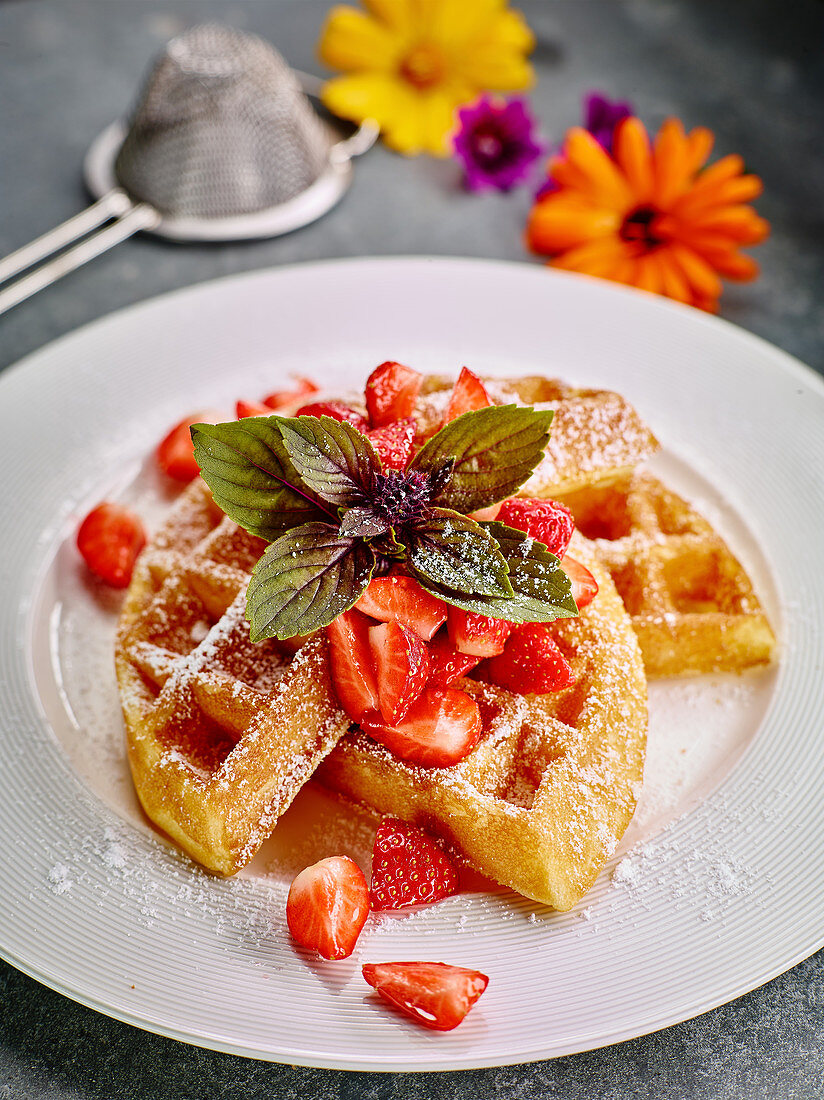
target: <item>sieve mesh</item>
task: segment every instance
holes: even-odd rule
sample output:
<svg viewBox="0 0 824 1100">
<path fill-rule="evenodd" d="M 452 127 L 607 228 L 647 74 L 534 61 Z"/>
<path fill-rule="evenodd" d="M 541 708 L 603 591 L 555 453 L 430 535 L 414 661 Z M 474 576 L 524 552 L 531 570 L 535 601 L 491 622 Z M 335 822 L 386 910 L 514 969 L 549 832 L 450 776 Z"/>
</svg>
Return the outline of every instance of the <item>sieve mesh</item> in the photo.
<svg viewBox="0 0 824 1100">
<path fill-rule="evenodd" d="M 153 65 L 136 104 L 126 137 L 114 163 L 117 180 L 132 197 L 148 203 L 167 217 L 220 218 L 255 213 L 293 199 L 316 181 L 329 164 L 331 136 L 303 93 L 291 68 L 270 44 L 255 36 L 218 25 L 201 25 L 172 40 Z"/>
</svg>

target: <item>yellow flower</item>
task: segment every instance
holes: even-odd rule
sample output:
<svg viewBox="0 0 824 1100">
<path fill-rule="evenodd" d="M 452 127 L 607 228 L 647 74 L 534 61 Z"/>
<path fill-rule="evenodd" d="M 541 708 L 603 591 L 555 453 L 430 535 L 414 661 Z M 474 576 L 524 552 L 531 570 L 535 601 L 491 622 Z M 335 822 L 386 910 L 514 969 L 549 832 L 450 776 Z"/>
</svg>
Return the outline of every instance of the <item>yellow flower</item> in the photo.
<svg viewBox="0 0 824 1100">
<path fill-rule="evenodd" d="M 378 124 L 388 145 L 405 154 L 429 153 L 436 156 L 449 155 L 456 108 L 475 99 L 483 91 L 517 91 L 532 85 L 533 71 L 525 56 L 534 48 L 534 37 L 520 14 L 507 8 L 507 0 L 362 0 L 366 11 L 338 5 L 329 12 L 318 47 L 320 59 L 328 66 L 343 73 L 324 84 L 323 102 L 337 115 L 360 123 L 369 117 Z"/>
</svg>

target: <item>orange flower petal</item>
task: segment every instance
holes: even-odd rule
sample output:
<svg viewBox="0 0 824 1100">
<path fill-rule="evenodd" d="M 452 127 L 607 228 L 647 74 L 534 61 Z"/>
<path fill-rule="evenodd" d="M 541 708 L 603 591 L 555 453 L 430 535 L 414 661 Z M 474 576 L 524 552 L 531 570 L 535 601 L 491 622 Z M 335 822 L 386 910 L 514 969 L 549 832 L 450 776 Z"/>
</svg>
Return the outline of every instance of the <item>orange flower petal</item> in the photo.
<svg viewBox="0 0 824 1100">
<path fill-rule="evenodd" d="M 663 294 L 672 299 L 687 304 L 692 304 L 692 297 L 688 283 L 681 269 L 666 250 L 661 250 L 657 256 Z"/>
<path fill-rule="evenodd" d="M 661 294 L 663 287 L 663 280 L 658 259 L 656 253 L 651 253 L 639 258 L 634 283 L 638 288 L 652 293 Z"/>
<path fill-rule="evenodd" d="M 613 147 L 615 158 L 624 174 L 639 204 L 649 202 L 652 196 L 653 184 L 653 168 L 649 138 L 645 128 L 638 118 L 628 117 L 620 122 L 616 130 Z"/>
<path fill-rule="evenodd" d="M 575 248 L 569 249 L 553 260 L 553 266 L 563 270 L 576 271 L 601 277 L 611 278 L 620 265 L 624 265 L 627 259 L 626 245 L 618 238 L 610 237 L 600 240 L 590 241 Z"/>
<path fill-rule="evenodd" d="M 527 226 L 527 239 L 529 247 L 535 252 L 546 255 L 552 255 L 583 244 L 595 238 L 614 236 L 620 221 L 612 212 L 583 202 L 577 194 L 566 194 L 562 192 L 541 200 L 535 204 L 529 214 Z"/>
<path fill-rule="evenodd" d="M 708 235 L 710 234 L 721 235 L 738 243 L 751 244 L 761 243 L 769 234 L 770 227 L 768 222 L 755 213 L 751 207 L 743 205 L 731 205 L 705 211 L 690 221 L 690 234 Z"/>
<path fill-rule="evenodd" d="M 701 169 L 710 155 L 714 142 L 714 136 L 711 130 L 704 127 L 695 127 L 687 136 L 689 169 L 692 175 Z"/>
<path fill-rule="evenodd" d="M 573 167 L 577 168 L 587 180 L 586 187 L 580 189 L 594 202 L 601 203 L 614 209 L 624 211 L 633 204 L 633 193 L 626 180 L 613 160 L 590 133 L 577 126 L 568 131 L 564 149 L 564 155 Z"/>
<path fill-rule="evenodd" d="M 677 197 L 687 191 L 691 182 L 691 173 L 688 143 L 681 122 L 676 119 L 667 119 L 659 130 L 654 143 L 653 158 L 654 174 L 653 203 L 664 209 L 668 209 Z"/>
<path fill-rule="evenodd" d="M 717 274 L 709 264 L 697 253 L 688 247 L 683 245 L 673 244 L 668 247 L 668 252 L 672 260 L 677 266 L 689 285 L 694 297 L 708 299 L 718 299 L 723 289 L 721 281 Z"/>
</svg>

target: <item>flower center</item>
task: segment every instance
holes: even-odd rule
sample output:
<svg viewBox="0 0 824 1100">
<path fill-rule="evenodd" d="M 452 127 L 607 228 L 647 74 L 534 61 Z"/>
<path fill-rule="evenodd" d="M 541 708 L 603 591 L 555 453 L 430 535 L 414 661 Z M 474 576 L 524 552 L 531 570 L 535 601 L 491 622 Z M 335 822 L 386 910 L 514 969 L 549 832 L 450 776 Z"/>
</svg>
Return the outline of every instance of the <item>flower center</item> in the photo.
<svg viewBox="0 0 824 1100">
<path fill-rule="evenodd" d="M 659 212 L 653 205 L 648 204 L 637 207 L 627 214 L 619 231 L 620 236 L 624 241 L 637 243 L 651 250 L 665 243 L 665 237 L 656 232 L 656 222 L 659 216 Z"/>
<path fill-rule="evenodd" d="M 501 135 L 489 129 L 479 129 L 472 135 L 472 142 L 477 158 L 485 162 L 492 163 L 500 159 L 504 151 L 505 145 Z"/>
<path fill-rule="evenodd" d="M 400 68 L 400 73 L 402 77 L 417 88 L 426 89 L 436 84 L 441 80 L 444 70 L 443 58 L 437 48 L 427 43 L 421 43 L 410 50 L 401 63 Z"/>
</svg>

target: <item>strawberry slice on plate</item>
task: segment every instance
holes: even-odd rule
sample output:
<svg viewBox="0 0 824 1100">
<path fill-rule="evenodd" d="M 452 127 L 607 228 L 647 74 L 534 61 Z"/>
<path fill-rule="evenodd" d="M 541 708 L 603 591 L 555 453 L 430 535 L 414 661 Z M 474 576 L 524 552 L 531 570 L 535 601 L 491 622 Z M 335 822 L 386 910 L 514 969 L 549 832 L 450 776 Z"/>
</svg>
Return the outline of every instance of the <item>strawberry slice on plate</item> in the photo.
<svg viewBox="0 0 824 1100">
<path fill-rule="evenodd" d="M 546 624 L 528 623 L 515 626 L 503 652 L 489 660 L 486 667 L 487 678 L 493 683 L 517 694 L 543 694 L 559 691 L 571 686 L 575 681 L 574 674 Z"/>
<path fill-rule="evenodd" d="M 502 653 L 513 624 L 507 621 L 463 610 L 451 605 L 448 611 L 448 629 L 449 637 L 453 645 L 459 652 L 480 658 L 489 657 Z"/>
<path fill-rule="evenodd" d="M 411 705 L 420 695 L 426 685 L 429 673 L 429 653 L 426 643 L 410 630 L 396 622 L 388 622 L 369 628 L 369 640 L 376 677 L 380 712 L 387 723 L 393 726 L 404 719 Z"/>
<path fill-rule="evenodd" d="M 303 377 L 295 377 L 295 385 L 292 389 L 275 391 L 269 394 L 263 399 L 263 403 L 271 410 L 280 408 L 293 403 L 301 398 L 319 392 L 319 387 L 310 379 Z"/>
<path fill-rule="evenodd" d="M 447 618 L 447 605 L 424 590 L 415 579 L 404 575 L 391 575 L 373 578 L 356 605 L 358 610 L 382 622 L 395 621 L 406 627 L 425 641 L 430 639 Z"/>
<path fill-rule="evenodd" d="M 460 761 L 477 745 L 482 733 L 482 721 L 478 706 L 467 693 L 453 688 L 427 687 L 410 706 L 403 721 L 392 725 L 385 722 L 378 712 L 365 714 L 359 721 L 362 730 L 402 760 L 425 767 L 447 767 Z"/>
<path fill-rule="evenodd" d="M 368 432 L 368 436 L 384 468 L 404 470 L 409 462 L 414 449 L 414 444 L 417 427 L 415 419 L 407 418 L 386 425 Z"/>
<path fill-rule="evenodd" d="M 325 858 L 301 871 L 292 882 L 287 899 L 286 910 L 287 924 L 291 935 L 300 944 L 329 960 L 346 958 L 351 955 L 370 910 L 369 890 L 364 875 L 356 863 L 346 856 L 334 856 Z"/>
<path fill-rule="evenodd" d="M 597 594 L 599 587 L 597 582 L 592 574 L 582 563 L 566 554 L 561 560 L 561 566 L 571 581 L 573 597 L 579 610 L 587 606 Z"/>
<path fill-rule="evenodd" d="M 417 827 L 396 818 L 386 817 L 379 824 L 374 841 L 370 893 L 372 908 L 376 910 L 396 909 L 407 906 L 432 903 L 457 892 L 459 885 L 458 869 L 436 839 Z"/>
<path fill-rule="evenodd" d="M 367 963 L 362 966 L 363 977 L 385 1001 L 426 1028 L 442 1031 L 452 1030 L 459 1025 L 486 989 L 489 978 L 479 971 L 437 962 L 403 962 Z"/>
<path fill-rule="evenodd" d="M 340 401 L 326 401 L 306 404 L 297 410 L 296 416 L 330 417 L 341 422 L 349 422 L 361 432 L 366 433 L 370 427 L 367 420 L 361 413 Z"/>
<path fill-rule="evenodd" d="M 482 658 L 477 656 L 462 653 L 453 646 L 447 632 L 438 632 L 429 644 L 430 667 L 429 684 L 434 687 L 451 687 L 457 679 L 464 675 L 478 665 Z"/>
<path fill-rule="evenodd" d="M 566 506 L 551 500 L 511 498 L 503 502 L 497 517 L 499 521 L 513 528 L 523 531 L 529 536 L 541 542 L 554 554 L 560 558 L 565 554 L 575 527 L 573 516 Z"/>
<path fill-rule="evenodd" d="M 394 361 L 386 361 L 373 370 L 366 382 L 365 391 L 366 406 L 372 428 L 381 428 L 393 422 L 411 417 L 414 411 L 415 405 L 423 380 L 423 375 L 409 367 Z"/>
<path fill-rule="evenodd" d="M 268 416 L 272 415 L 273 409 L 264 403 L 241 400 L 236 401 L 236 415 L 237 419 L 241 419 L 251 417 Z"/>
<path fill-rule="evenodd" d="M 378 711 L 379 697 L 369 640 L 370 619 L 353 609 L 340 615 L 326 628 L 329 642 L 331 671 L 334 689 L 341 707 L 353 721 L 358 721 L 368 712 Z"/>
<path fill-rule="evenodd" d="M 483 384 L 478 376 L 466 367 L 462 368 L 449 399 L 443 423 L 448 423 L 464 413 L 489 407 L 492 403 Z"/>
<path fill-rule="evenodd" d="M 223 413 L 212 409 L 206 409 L 191 414 L 175 425 L 161 441 L 156 450 L 156 460 L 162 471 L 175 480 L 189 482 L 199 475 L 200 471 L 194 456 L 194 451 L 190 429 L 192 425 L 199 423 L 218 423 L 224 419 Z"/>
<path fill-rule="evenodd" d="M 90 511 L 79 527 L 76 538 L 77 547 L 87 566 L 98 577 L 115 588 L 125 588 L 130 583 L 136 559 L 146 542 L 146 533 L 142 522 L 136 514 L 122 506 L 111 502 L 103 502 Z"/>
</svg>

